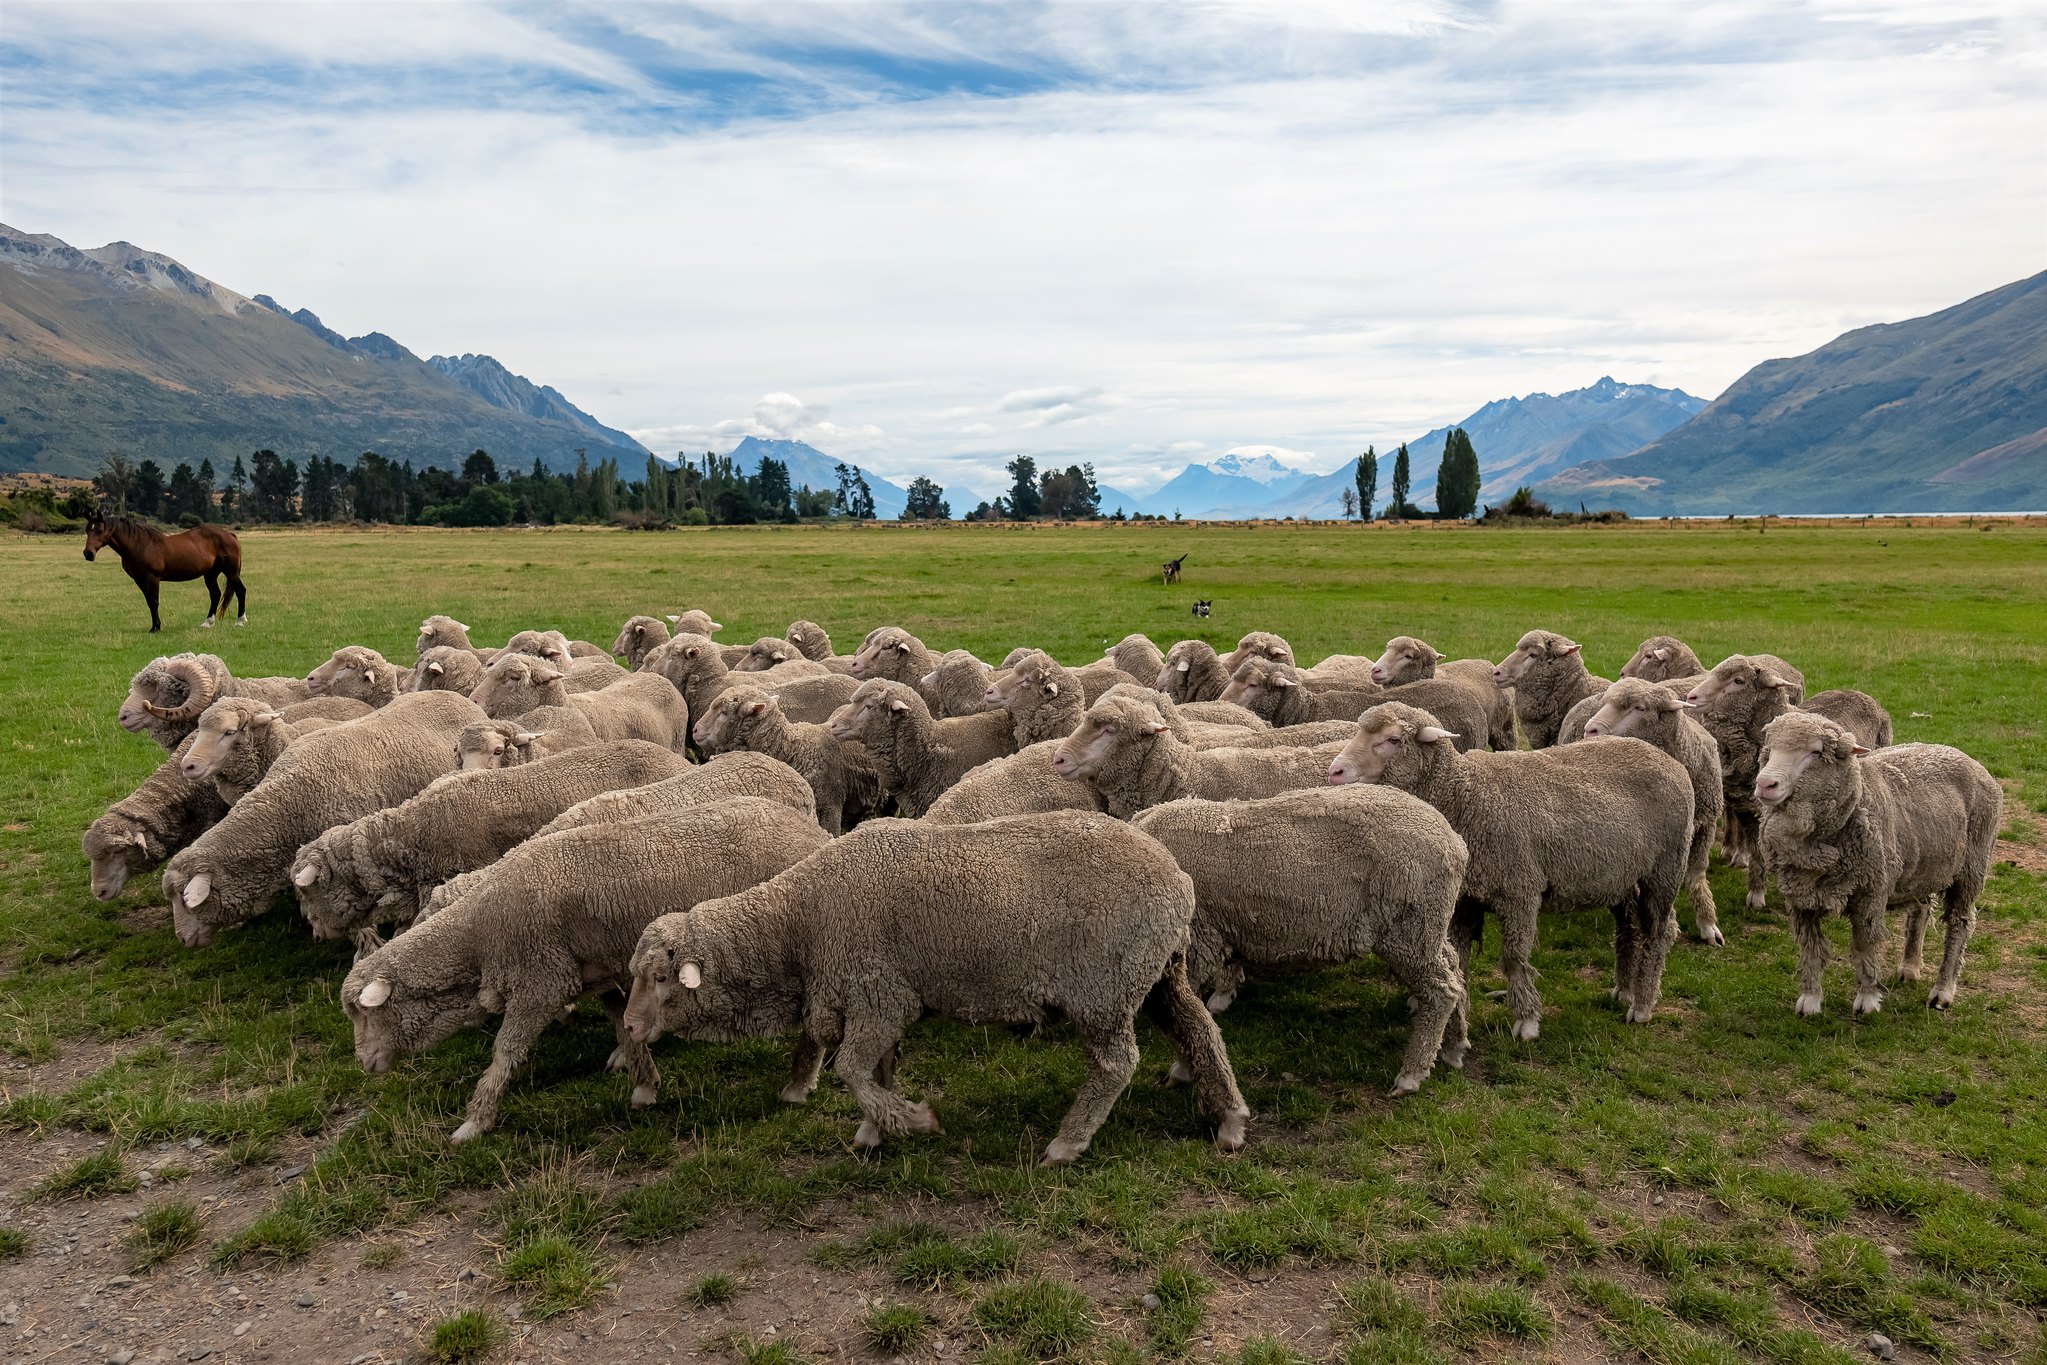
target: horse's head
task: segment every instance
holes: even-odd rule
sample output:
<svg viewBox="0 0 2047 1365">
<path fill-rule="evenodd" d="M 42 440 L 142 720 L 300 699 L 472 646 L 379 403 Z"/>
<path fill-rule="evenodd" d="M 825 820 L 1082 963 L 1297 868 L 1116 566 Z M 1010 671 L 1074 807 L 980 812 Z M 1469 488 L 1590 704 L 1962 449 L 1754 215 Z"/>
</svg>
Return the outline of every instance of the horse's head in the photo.
<svg viewBox="0 0 2047 1365">
<path fill-rule="evenodd" d="M 94 561 L 97 551 L 105 546 L 110 540 L 111 528 L 102 508 L 94 507 L 88 511 L 86 523 L 86 542 L 83 554 L 87 561 Z"/>
</svg>

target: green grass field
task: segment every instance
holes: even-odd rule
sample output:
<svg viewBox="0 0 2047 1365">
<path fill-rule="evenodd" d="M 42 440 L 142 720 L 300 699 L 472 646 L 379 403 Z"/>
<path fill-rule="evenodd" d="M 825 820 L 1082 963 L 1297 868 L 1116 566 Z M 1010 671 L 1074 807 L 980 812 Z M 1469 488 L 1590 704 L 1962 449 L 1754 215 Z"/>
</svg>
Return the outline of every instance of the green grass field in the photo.
<svg viewBox="0 0 2047 1365">
<path fill-rule="evenodd" d="M 0 1122 L 22 1160 L 80 1130 L 112 1140 L 98 1168 L 60 1171 L 37 1200 L 117 1198 L 123 1152 L 194 1136 L 248 1169 L 311 1146 L 305 1179 L 221 1203 L 200 1225 L 182 1208 L 135 1255 L 147 1274 L 273 1266 L 386 1237 L 439 1210 L 474 1209 L 493 1246 L 491 1312 L 601 1315 L 621 1267 L 652 1246 L 691 1284 L 677 1312 L 743 1295 L 746 1271 L 698 1251 L 708 1229 L 737 1224 L 793 1229 L 816 1270 L 890 1286 L 845 1340 L 734 1337 L 729 1359 L 914 1355 L 933 1330 L 990 1360 L 1297 1359 L 1304 1315 L 1326 1328 L 1311 1353 L 1364 1361 L 1597 1355 L 1657 1361 L 1849 1361 L 1881 1330 L 1907 1359 L 2047 1359 L 2047 878 L 2005 864 L 1992 876 L 1958 1007 L 1934 1015 L 1906 988 L 1875 1018 L 1851 1020 L 1838 966 L 1820 1020 L 1791 1016 L 1793 945 L 1779 907 L 1744 913 L 1737 874 L 1715 864 L 1727 947 L 1678 946 L 1655 1022 L 1630 1029 L 1607 1002 L 1611 918 L 1591 912 L 1546 921 L 1537 958 L 1548 1015 L 1534 1045 L 1509 1040 L 1493 941 L 1475 968 L 1472 1062 L 1397 1105 L 1384 1099 L 1407 1025 L 1401 994 L 1374 963 L 1255 980 L 1221 1025 L 1257 1123 L 1241 1158 L 1218 1157 L 1152 1033 L 1140 1077 L 1077 1169 L 1049 1174 L 1031 1165 L 1079 1081 L 1081 1057 L 1055 1030 L 1037 1039 L 928 1021 L 904 1045 L 904 1088 L 934 1102 L 946 1131 L 852 1156 L 853 1105 L 832 1081 L 802 1109 L 777 1102 L 789 1044 L 661 1044 L 662 1102 L 628 1114 L 625 1079 L 601 1072 L 612 1034 L 594 1006 L 549 1034 L 486 1139 L 446 1147 L 490 1040 L 475 1032 L 377 1079 L 360 1073 L 336 998 L 348 948 L 314 943 L 288 906 L 196 953 L 175 943 L 153 877 L 106 906 L 89 898 L 78 833 L 163 757 L 112 720 L 130 673 L 156 653 L 211 648 L 242 675 L 302 674 L 340 643 L 368 643 L 405 662 L 421 617 L 446 610 L 487 641 L 536 625 L 607 644 L 626 615 L 706 606 L 740 642 L 812 617 L 845 649 L 885 621 L 992 658 L 1027 642 L 1079 663 L 1130 630 L 1230 644 L 1248 628 L 1279 630 L 1306 660 L 1417 633 L 1452 656 L 1502 657 L 1528 627 L 1564 630 L 1609 677 L 1647 633 L 1678 634 L 1710 661 L 1735 650 L 1778 652 L 1803 667 L 1811 687 L 1860 686 L 1887 703 L 1900 739 L 1959 744 L 2006 781 L 2012 855 L 2038 867 L 2047 790 L 2047 526 L 1646 526 L 1561 531 L 1228 527 L 256 533 L 244 536 L 252 624 L 202 632 L 203 587 L 166 586 L 162 635 L 114 563 L 84 564 L 77 540 L 1 539 L 0 1047 L 39 1067 L 116 1042 L 109 1064 L 7 1090 Z M 420 1350 L 476 1359 L 497 1339 L 466 1319 Z M 1105 1296 L 1088 1268 L 1148 1287 L 1151 1298 Z M 1186 582 L 1163 589 L 1156 563 L 1186 552 Z"/>
</svg>

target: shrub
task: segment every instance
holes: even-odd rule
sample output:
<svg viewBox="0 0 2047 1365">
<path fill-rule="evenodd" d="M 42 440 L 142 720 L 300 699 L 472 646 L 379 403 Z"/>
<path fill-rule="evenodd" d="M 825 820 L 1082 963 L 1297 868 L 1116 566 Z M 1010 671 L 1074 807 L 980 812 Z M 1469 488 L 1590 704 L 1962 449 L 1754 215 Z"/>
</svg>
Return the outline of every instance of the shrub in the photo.
<svg viewBox="0 0 2047 1365">
<path fill-rule="evenodd" d="M 427 1347 L 429 1359 L 444 1365 L 461 1365 L 484 1358 L 503 1341 L 504 1332 L 493 1316 L 476 1310 L 465 1310 L 435 1323 Z"/>
</svg>

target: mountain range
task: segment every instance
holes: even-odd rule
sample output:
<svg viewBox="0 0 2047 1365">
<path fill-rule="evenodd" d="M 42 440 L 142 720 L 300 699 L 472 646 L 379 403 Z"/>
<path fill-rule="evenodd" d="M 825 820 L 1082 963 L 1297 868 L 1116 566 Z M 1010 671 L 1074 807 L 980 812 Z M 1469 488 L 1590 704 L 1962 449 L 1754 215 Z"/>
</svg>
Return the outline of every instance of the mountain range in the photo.
<svg viewBox="0 0 2047 1365">
<path fill-rule="evenodd" d="M 550 388 L 536 387 L 486 356 L 436 357 L 424 361 L 382 332 L 344 338 L 307 309 L 289 310 L 266 295 L 244 296 L 191 271 L 171 258 L 121 241 L 88 251 L 0 224 L 0 468 L 89 476 L 112 449 L 170 464 L 211 458 L 219 467 L 260 447 L 350 461 L 365 449 L 396 459 L 453 466 L 471 449 L 488 448 L 503 466 L 522 466 L 537 458 L 553 469 L 573 468 L 579 446 L 591 461 L 616 457 L 627 471 L 643 465 L 647 451 L 629 436 L 604 426 Z"/>
<path fill-rule="evenodd" d="M 1723 514 L 2036 510 L 2047 508 L 2047 271 L 1924 317 L 1856 329 L 1803 356 L 1758 364 L 1688 423 L 1630 453 L 1563 469 L 1537 491 L 1554 503 L 1617 506 L 1636 514 Z"/>
</svg>

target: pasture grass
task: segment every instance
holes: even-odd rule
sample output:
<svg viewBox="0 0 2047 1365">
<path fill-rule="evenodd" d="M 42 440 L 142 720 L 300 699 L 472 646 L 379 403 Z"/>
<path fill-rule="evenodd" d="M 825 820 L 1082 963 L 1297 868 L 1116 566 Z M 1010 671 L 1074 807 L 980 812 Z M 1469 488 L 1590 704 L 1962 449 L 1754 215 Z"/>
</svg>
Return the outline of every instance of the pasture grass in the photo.
<svg viewBox="0 0 2047 1365">
<path fill-rule="evenodd" d="M 124 1240 L 130 1269 L 138 1273 L 153 1268 L 199 1242 L 203 1229 L 203 1223 L 196 1205 L 191 1200 L 179 1198 L 166 1201 L 141 1212 Z"/>
<path fill-rule="evenodd" d="M 1161 1085 L 1169 1052 L 1147 1027 L 1140 1075 L 1077 1167 L 1034 1166 L 1084 1071 L 1070 1037 L 922 1021 L 903 1045 L 903 1085 L 939 1108 L 946 1132 L 849 1155 L 855 1107 L 833 1081 L 801 1108 L 778 1101 L 789 1042 L 661 1043 L 662 1101 L 629 1111 L 624 1078 L 602 1071 L 612 1030 L 594 1005 L 548 1031 L 506 1098 L 499 1129 L 457 1149 L 445 1143 L 489 1054 L 489 1034 L 471 1031 L 379 1078 L 361 1073 L 336 996 L 349 948 L 311 940 L 288 903 L 200 952 L 176 944 L 153 876 L 103 906 L 87 895 L 78 833 L 162 758 L 112 722 L 127 676 L 156 653 L 214 649 L 241 675 L 303 674 L 339 643 L 364 642 L 405 661 L 420 618 L 446 610 L 487 641 L 536 625 L 607 644 L 626 615 L 709 607 L 738 642 L 818 619 L 844 649 L 884 621 L 993 658 L 1024 642 L 1080 663 L 1131 630 L 1228 646 L 1247 628 L 1278 629 L 1309 660 L 1418 633 L 1452 656 L 1502 657 L 1534 625 L 1570 633 L 1609 677 L 1645 634 L 1672 632 L 1707 656 L 1762 649 L 1797 661 L 1814 687 L 1859 686 L 1887 703 L 1900 739 L 1960 744 L 2007 783 L 2007 835 L 2037 852 L 2047 800 L 2047 527 L 1651 525 L 1560 531 L 1262 527 L 719 529 L 668 534 L 356 530 L 246 535 L 253 624 L 201 632 L 202 588 L 166 587 L 166 631 L 150 638 L 139 594 L 110 564 L 84 565 L 75 540 L 0 540 L 0 696 L 0 1050 L 33 1065 L 108 1046 L 105 1064 L 7 1090 L 0 1122 L 28 1139 L 92 1133 L 109 1148 L 46 1179 L 45 1197 L 93 1198 L 123 1186 L 126 1147 L 200 1137 L 231 1167 L 309 1140 L 318 1149 L 302 1181 L 219 1209 L 195 1236 L 215 1265 L 302 1258 L 331 1239 L 379 1236 L 467 1191 L 495 1191 L 484 1215 L 527 1316 L 573 1314 L 603 1291 L 611 1244 L 679 1244 L 720 1216 L 801 1229 L 825 1205 L 851 1212 L 856 1231 L 810 1243 L 821 1265 L 875 1267 L 902 1292 L 943 1296 L 983 1334 L 982 1360 L 1198 1355 L 1217 1281 L 1275 1273 L 1342 1287 L 1331 1325 L 1344 1360 L 1430 1361 L 1567 1347 L 1658 1361 L 1843 1362 L 1868 1330 L 1946 1359 L 2047 1350 L 2046 879 L 2001 865 L 1985 893 L 1959 1004 L 1940 1014 L 1900 987 L 1873 1018 L 1851 1019 L 1838 964 L 1818 1020 L 1790 1015 L 1795 948 L 1779 903 L 1747 913 L 1739 872 L 1714 864 L 1727 947 L 1678 946 L 1656 1020 L 1631 1029 L 1606 999 L 1612 952 L 1604 914 L 1558 914 L 1541 926 L 1542 1038 L 1523 1046 L 1508 1038 L 1493 935 L 1475 959 L 1472 1061 L 1398 1104 L 1383 1099 L 1409 1024 L 1403 994 L 1376 962 L 1260 975 L 1220 1023 L 1257 1123 L 1241 1158 L 1218 1157 L 1185 1093 Z M 1160 1304 L 1142 1313 L 1054 1277 L 1053 1246 L 1137 1275 Z M 1281 1321 L 1227 1353 L 1275 1362 L 1293 1350 Z M 777 1365 L 811 1346 L 747 1341 L 736 1352 Z M 1155 563 L 1185 551 L 1188 581 L 1164 590 Z M 1194 596 L 1216 601 L 1208 622 L 1187 615 Z M 710 1275 L 702 1302 L 737 1285 Z"/>
</svg>

